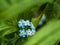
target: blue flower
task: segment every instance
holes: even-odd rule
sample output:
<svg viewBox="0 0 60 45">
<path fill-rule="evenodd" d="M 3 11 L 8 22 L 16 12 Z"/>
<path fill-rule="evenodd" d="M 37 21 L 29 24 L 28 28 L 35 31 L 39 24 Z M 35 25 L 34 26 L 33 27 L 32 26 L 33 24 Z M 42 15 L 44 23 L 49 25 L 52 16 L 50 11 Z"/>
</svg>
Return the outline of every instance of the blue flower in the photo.
<svg viewBox="0 0 60 45">
<path fill-rule="evenodd" d="M 36 31 L 35 29 L 32 29 L 32 35 L 34 35 Z"/>
<path fill-rule="evenodd" d="M 25 28 L 25 26 L 24 25 L 20 23 L 20 24 L 17 25 L 20 27 Z"/>
<path fill-rule="evenodd" d="M 25 28 L 24 23 L 26 22 L 24 20 L 20 20 L 18 23 L 18 26 L 24 28 Z"/>
<path fill-rule="evenodd" d="M 30 20 L 26 20 L 24 25 L 27 26 L 31 26 L 31 25 L 29 21 Z"/>
<path fill-rule="evenodd" d="M 27 36 L 32 36 L 32 32 L 29 28 L 27 31 L 26 29 Z"/>
<path fill-rule="evenodd" d="M 34 26 L 32 22 L 29 22 L 29 20 L 24 21 L 26 20 L 20 20 L 18 23 L 19 28 L 23 29 L 19 31 L 21 33 L 19 34 L 21 38 L 22 37 L 30 36 L 34 35 L 36 31 Z M 25 30 L 27 25 L 28 26 L 29 26 L 30 29 L 27 28 L 27 30 Z"/>
<path fill-rule="evenodd" d="M 35 28 L 33 24 L 31 24 L 31 29 L 35 29 Z"/>
<path fill-rule="evenodd" d="M 26 35 L 26 33 L 24 29 L 22 30 L 20 30 L 20 34 L 18 34 L 22 37 L 25 37 Z"/>
</svg>

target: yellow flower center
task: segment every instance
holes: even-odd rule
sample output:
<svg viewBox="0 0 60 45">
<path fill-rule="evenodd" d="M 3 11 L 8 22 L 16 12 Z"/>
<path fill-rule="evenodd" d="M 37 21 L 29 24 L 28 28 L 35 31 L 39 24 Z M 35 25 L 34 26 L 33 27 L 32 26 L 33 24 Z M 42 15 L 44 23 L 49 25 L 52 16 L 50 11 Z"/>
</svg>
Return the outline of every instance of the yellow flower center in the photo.
<svg viewBox="0 0 60 45">
<path fill-rule="evenodd" d="M 24 34 L 24 32 L 21 33 Z"/>
<path fill-rule="evenodd" d="M 27 33 L 30 34 L 30 32 Z"/>
<path fill-rule="evenodd" d="M 29 24 L 29 22 L 26 23 Z"/>
</svg>

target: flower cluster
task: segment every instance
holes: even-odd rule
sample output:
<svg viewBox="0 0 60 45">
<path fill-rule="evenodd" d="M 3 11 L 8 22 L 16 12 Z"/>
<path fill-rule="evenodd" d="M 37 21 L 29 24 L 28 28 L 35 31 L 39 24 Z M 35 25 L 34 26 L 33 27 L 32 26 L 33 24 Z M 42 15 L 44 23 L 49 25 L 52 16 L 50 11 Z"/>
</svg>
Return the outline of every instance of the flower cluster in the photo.
<svg viewBox="0 0 60 45">
<path fill-rule="evenodd" d="M 20 29 L 19 32 L 21 33 L 19 35 L 22 37 L 30 36 L 34 35 L 36 31 L 34 25 L 32 24 L 33 23 L 28 20 L 20 20 L 18 23 L 18 25 Z"/>
</svg>

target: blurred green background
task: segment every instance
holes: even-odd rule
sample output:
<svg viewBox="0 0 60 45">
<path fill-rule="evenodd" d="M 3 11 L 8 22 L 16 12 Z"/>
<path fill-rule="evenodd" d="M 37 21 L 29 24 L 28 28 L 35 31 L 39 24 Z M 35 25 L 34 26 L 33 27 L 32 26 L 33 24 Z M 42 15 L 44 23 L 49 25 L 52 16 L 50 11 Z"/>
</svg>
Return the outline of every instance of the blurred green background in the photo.
<svg viewBox="0 0 60 45">
<path fill-rule="evenodd" d="M 0 45 L 59 45 L 60 39 L 60 0 L 0 0 Z M 31 37 L 21 38 L 19 35 L 19 29 L 17 23 L 18 25 L 18 21 L 21 19 L 28 20 L 32 21 L 37 31 L 35 35 Z M 44 21 L 45 21 L 44 24 L 43 23 L 40 27 L 39 23 L 43 15 L 44 13 L 46 18 Z M 39 28 L 38 26 L 39 24 Z"/>
</svg>

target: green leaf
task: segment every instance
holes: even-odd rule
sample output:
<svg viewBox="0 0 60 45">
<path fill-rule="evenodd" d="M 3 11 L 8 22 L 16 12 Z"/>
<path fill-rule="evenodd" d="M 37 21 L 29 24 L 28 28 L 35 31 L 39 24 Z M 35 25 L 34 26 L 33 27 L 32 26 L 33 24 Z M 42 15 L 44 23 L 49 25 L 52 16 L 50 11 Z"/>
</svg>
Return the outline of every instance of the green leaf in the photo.
<svg viewBox="0 0 60 45">
<path fill-rule="evenodd" d="M 10 26 L 5 24 L 1 24 L 0 27 L 0 37 L 4 37 L 4 36 L 12 33 L 18 31 L 18 28 L 15 26 Z"/>
<path fill-rule="evenodd" d="M 10 6 L 7 10 L 1 13 L 0 14 L 0 18 L 1 16 L 3 20 L 3 17 L 5 21 L 5 19 L 9 19 L 13 17 L 17 17 L 18 15 L 19 14 L 23 12 L 32 7 L 35 5 L 41 4 L 39 5 L 41 5 L 47 2 L 51 3 L 53 0 L 44 0 L 46 1 L 42 0 L 24 0 L 18 3 L 14 3 L 16 4 Z"/>
<path fill-rule="evenodd" d="M 57 13 L 55 13 L 57 18 L 59 18 L 60 16 L 60 4 L 57 2 L 55 2 L 54 5 L 54 11 Z"/>
<path fill-rule="evenodd" d="M 39 31 L 29 40 L 25 44 L 22 45 L 37 45 L 40 44 L 41 45 L 41 44 L 44 45 L 46 43 L 46 45 L 50 44 L 51 43 L 52 44 L 52 42 L 54 43 L 54 42 L 56 42 L 56 40 L 59 40 L 60 36 L 57 36 L 57 35 L 60 35 L 59 31 L 60 32 L 60 20 L 53 20 L 47 23 L 42 29 L 39 29 Z M 54 41 L 51 40 L 54 38 Z M 48 41 L 48 44 L 47 44 Z M 45 42 L 45 41 L 47 41 Z M 51 41 L 52 41 L 52 42 Z"/>
<path fill-rule="evenodd" d="M 42 16 L 41 14 L 40 16 L 36 18 L 32 18 L 32 22 L 35 27 L 37 27 L 37 25 L 38 25 L 40 20 Z"/>
<path fill-rule="evenodd" d="M 47 37 L 44 41 L 39 43 L 38 45 L 55 45 L 57 41 L 60 41 L 60 29 L 56 29 L 59 31 L 57 31 L 51 35 L 48 36 L 50 37 Z M 58 38 L 57 36 L 58 34 Z"/>
<path fill-rule="evenodd" d="M 60 12 L 59 14 L 60 10 L 60 5 L 59 7 L 60 3 L 59 4 L 60 1 L 58 0 L 57 0 L 52 3 L 48 3 L 47 8 L 46 6 L 45 12 L 47 20 L 50 20 L 56 18 L 54 19 L 58 18 L 56 19 L 60 18 Z"/>
<path fill-rule="evenodd" d="M 4 11 L 9 8 L 10 5 L 5 1 L 7 0 L 0 0 L 0 13 Z"/>
</svg>

